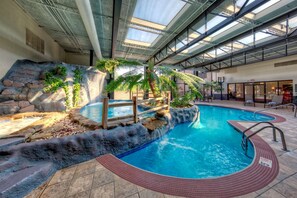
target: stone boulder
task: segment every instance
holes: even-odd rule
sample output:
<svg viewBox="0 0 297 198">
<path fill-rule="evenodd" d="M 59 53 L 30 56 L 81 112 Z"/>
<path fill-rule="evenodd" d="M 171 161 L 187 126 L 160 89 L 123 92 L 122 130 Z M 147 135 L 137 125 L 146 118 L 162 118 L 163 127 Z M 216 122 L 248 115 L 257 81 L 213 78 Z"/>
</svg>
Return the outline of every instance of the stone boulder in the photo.
<svg viewBox="0 0 297 198">
<path fill-rule="evenodd" d="M 4 79 L 6 80 L 3 80 L 3 85 L 7 87 L 11 87 L 13 85 L 13 81 L 8 79 Z"/>
<path fill-rule="evenodd" d="M 19 88 L 24 87 L 24 83 L 18 82 L 14 81 L 16 82 L 13 82 L 12 87 L 14 87 Z"/>
<path fill-rule="evenodd" d="M 20 93 L 14 88 L 5 88 L 2 92 L 1 94 L 4 95 L 16 95 Z"/>
<path fill-rule="evenodd" d="M 16 102 L 13 100 L 8 100 L 10 101 L 1 102 L 0 105 L 0 115 L 7 114 L 13 114 L 17 112 L 19 112 L 17 111 L 21 108 L 18 106 L 18 102 Z"/>
<path fill-rule="evenodd" d="M 30 105 L 28 106 L 23 108 L 19 110 L 20 113 L 29 112 L 34 112 L 35 110 L 35 106 L 34 105 Z"/>
<path fill-rule="evenodd" d="M 18 108 L 14 109 L 22 109 L 31 105 L 33 105 L 39 111 L 65 111 L 66 109 L 65 103 L 66 97 L 64 90 L 62 88 L 54 93 L 45 93 L 43 89 L 45 85 L 44 82 L 46 72 L 53 70 L 57 65 L 61 65 L 67 68 L 67 77 L 69 92 L 70 103 L 72 102 L 73 82 L 72 82 L 74 73 L 73 71 L 78 68 L 82 71 L 82 78 L 80 95 L 81 99 L 79 105 L 84 105 L 93 102 L 99 102 L 105 81 L 105 73 L 100 72 L 92 67 L 80 66 L 62 63 L 52 62 L 46 62 L 38 63 L 27 60 L 18 60 L 9 70 L 0 82 L 0 102 L 11 100 L 20 101 Z M 31 106 L 30 112 L 33 108 Z"/>
<path fill-rule="evenodd" d="M 24 108 L 30 106 L 30 103 L 27 101 L 20 101 L 19 100 L 18 105 L 20 108 Z"/>
</svg>

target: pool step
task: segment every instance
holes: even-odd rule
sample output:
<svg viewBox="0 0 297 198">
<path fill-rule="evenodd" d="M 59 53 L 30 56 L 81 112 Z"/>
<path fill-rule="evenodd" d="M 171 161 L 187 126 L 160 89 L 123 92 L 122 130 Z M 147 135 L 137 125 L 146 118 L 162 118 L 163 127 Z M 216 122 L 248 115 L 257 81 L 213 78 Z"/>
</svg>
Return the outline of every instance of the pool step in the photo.
<svg viewBox="0 0 297 198">
<path fill-rule="evenodd" d="M 0 179 L 0 197 L 2 198 L 22 197 L 24 196 L 34 189 L 40 185 L 40 181 L 43 181 L 54 173 L 56 169 L 54 167 L 52 163 L 38 163 L 40 164 L 34 166 L 19 170 L 15 172 L 10 173 Z"/>
</svg>

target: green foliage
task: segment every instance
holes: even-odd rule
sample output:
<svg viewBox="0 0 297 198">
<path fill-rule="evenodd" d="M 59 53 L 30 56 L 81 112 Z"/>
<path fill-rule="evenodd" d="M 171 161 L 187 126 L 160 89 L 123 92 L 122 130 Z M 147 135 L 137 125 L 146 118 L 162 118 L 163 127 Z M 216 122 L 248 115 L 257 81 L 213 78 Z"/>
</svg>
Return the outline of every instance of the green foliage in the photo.
<svg viewBox="0 0 297 198">
<path fill-rule="evenodd" d="M 65 79 L 66 79 L 67 72 L 67 68 L 63 66 L 59 65 L 60 66 L 57 66 L 53 69 L 45 73 L 45 86 L 44 91 L 47 92 L 56 92 L 58 89 L 63 87 Z"/>
<path fill-rule="evenodd" d="M 50 74 L 46 74 L 45 82 L 45 86 L 44 91 L 48 93 L 49 92 L 55 92 L 62 87 L 63 87 L 64 83 L 64 80 L 58 77 L 54 76 Z"/>
<path fill-rule="evenodd" d="M 120 59 L 101 59 L 97 61 L 96 66 L 97 69 L 103 72 L 106 72 L 113 73 L 115 69 L 119 66 L 137 66 L 142 64 L 136 61 L 131 61 L 118 58 Z"/>
<path fill-rule="evenodd" d="M 204 87 L 206 90 L 210 90 L 211 88 L 216 92 L 217 92 L 221 91 L 221 87 L 219 83 L 220 82 L 212 81 L 210 82 L 205 82 Z"/>
<path fill-rule="evenodd" d="M 191 105 L 191 101 L 193 101 L 195 99 L 196 95 L 192 93 L 188 93 L 190 92 L 187 93 L 183 96 L 182 97 L 178 97 L 174 98 L 172 102 L 171 101 L 171 106 L 177 108 L 189 107 L 193 105 Z"/>
<path fill-rule="evenodd" d="M 54 75 L 59 76 L 64 79 L 66 78 L 67 74 L 67 68 L 61 65 L 58 65 L 54 70 Z"/>
<path fill-rule="evenodd" d="M 114 69 L 119 65 L 119 61 L 118 61 L 114 59 L 101 59 L 97 61 L 96 66 L 97 69 L 103 72 L 107 72 L 106 71 L 110 73 L 114 72 Z"/>
<path fill-rule="evenodd" d="M 63 88 L 64 91 L 66 96 L 65 101 L 66 108 L 69 109 L 71 108 L 71 102 L 69 94 L 70 94 L 69 89 L 69 87 L 68 82 L 65 82 L 62 88 Z"/>
<path fill-rule="evenodd" d="M 77 68 L 77 69 L 74 70 L 74 74 L 73 87 L 73 105 L 74 107 L 78 106 L 79 103 L 81 98 L 80 97 L 80 92 L 81 88 L 80 84 L 82 80 L 82 74 L 81 70 Z"/>
<path fill-rule="evenodd" d="M 168 67 L 161 66 L 157 67 L 150 61 L 145 72 L 145 75 L 141 74 L 136 74 L 132 71 L 120 76 L 116 79 L 112 81 L 107 85 L 106 90 L 107 92 L 111 92 L 117 90 L 134 90 L 137 86 L 141 89 L 145 91 L 150 89 L 153 93 L 155 97 L 161 96 L 163 92 L 168 91 L 172 91 L 173 96 L 177 95 L 178 88 L 176 84 L 172 79 L 177 78 L 185 82 L 193 94 L 199 97 L 202 97 L 201 91 L 201 84 L 204 83 L 204 80 L 192 74 L 175 71 L 175 70 Z M 102 71 L 114 72 L 115 69 L 119 66 L 133 66 L 142 65 L 138 62 L 134 61 L 129 61 L 122 59 L 102 59 L 97 61 L 96 68 Z"/>
<path fill-rule="evenodd" d="M 185 73 L 176 71 L 170 68 L 166 67 L 163 66 L 158 68 L 162 74 L 168 76 L 175 77 L 183 81 L 184 81 L 184 83 L 188 85 L 189 88 L 193 93 L 194 94 L 199 97 L 202 97 L 201 90 L 201 84 L 204 83 L 204 80 L 199 77 L 189 73 Z"/>
<path fill-rule="evenodd" d="M 52 92 L 56 92 L 58 89 L 63 88 L 64 91 L 66 96 L 65 101 L 67 109 L 70 109 L 71 107 L 71 103 L 69 95 L 69 91 L 68 82 L 64 81 L 66 80 L 67 72 L 67 68 L 63 66 L 59 65 L 60 66 L 57 66 L 53 69 L 45 73 L 45 84 L 44 91 L 47 93 Z"/>
</svg>

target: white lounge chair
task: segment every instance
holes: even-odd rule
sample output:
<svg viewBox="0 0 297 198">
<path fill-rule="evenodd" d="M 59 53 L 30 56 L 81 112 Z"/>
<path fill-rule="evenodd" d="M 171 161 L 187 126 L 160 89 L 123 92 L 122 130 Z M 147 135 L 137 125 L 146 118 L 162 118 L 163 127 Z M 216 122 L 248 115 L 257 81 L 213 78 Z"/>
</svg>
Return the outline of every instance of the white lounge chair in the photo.
<svg viewBox="0 0 297 198">
<path fill-rule="evenodd" d="M 253 105 L 255 108 L 255 103 L 253 99 L 253 95 L 246 95 L 245 98 L 244 106 L 249 105 Z"/>
<path fill-rule="evenodd" d="M 275 95 L 272 97 L 272 101 L 265 104 L 264 105 L 264 109 L 266 106 L 271 107 L 275 106 L 280 105 L 283 103 L 283 95 Z"/>
</svg>

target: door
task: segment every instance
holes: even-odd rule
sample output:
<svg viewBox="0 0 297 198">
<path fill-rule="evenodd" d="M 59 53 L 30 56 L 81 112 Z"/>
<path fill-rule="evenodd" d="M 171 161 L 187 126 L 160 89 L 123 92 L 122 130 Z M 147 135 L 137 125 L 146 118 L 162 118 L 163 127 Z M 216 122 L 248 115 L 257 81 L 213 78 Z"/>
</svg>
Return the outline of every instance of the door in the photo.
<svg viewBox="0 0 297 198">
<path fill-rule="evenodd" d="M 254 97 L 253 84 L 249 83 L 246 83 L 245 86 L 245 100 L 250 100 L 254 101 Z"/>
<path fill-rule="evenodd" d="M 265 97 L 265 83 L 263 82 L 259 83 L 254 84 L 254 96 L 255 102 L 264 103 L 265 103 L 266 98 Z"/>
</svg>

